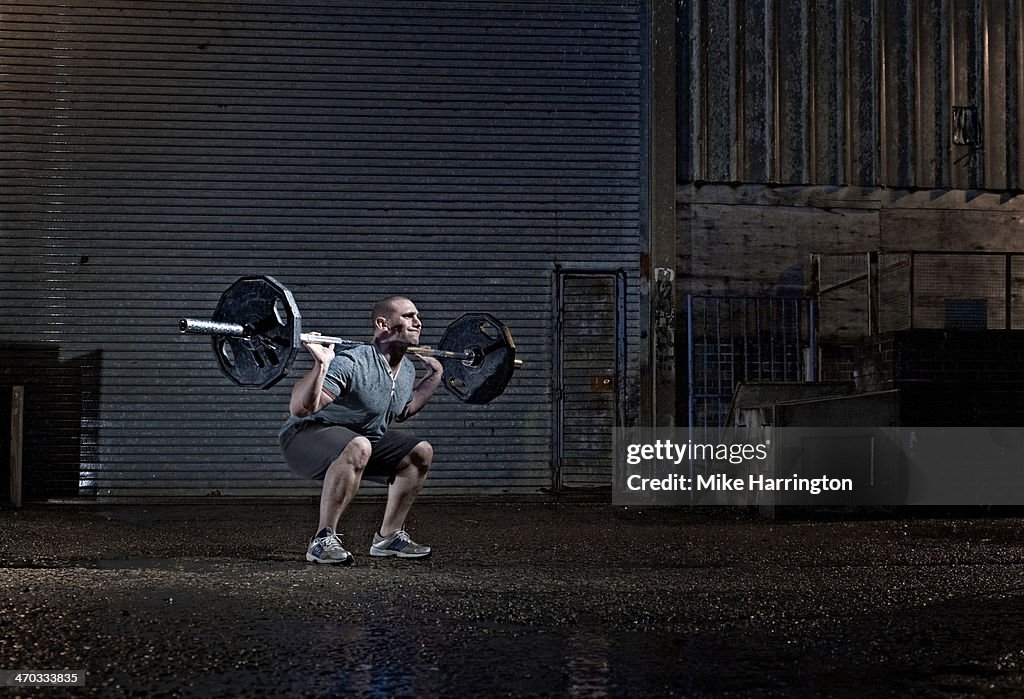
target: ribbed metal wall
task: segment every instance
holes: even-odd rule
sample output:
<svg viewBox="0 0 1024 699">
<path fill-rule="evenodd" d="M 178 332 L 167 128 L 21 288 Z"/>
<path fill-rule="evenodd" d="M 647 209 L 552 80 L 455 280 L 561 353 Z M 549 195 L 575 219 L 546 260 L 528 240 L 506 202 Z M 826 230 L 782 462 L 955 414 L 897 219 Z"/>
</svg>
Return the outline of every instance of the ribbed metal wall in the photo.
<svg viewBox="0 0 1024 699">
<path fill-rule="evenodd" d="M 644 84 L 646 11 L 639 0 L 572 2 L 128 2 L 25 2 L 7 2 L 0 13 L 0 330 L 4 383 L 27 383 L 26 487 L 31 497 L 88 496 L 113 500 L 220 494 L 233 496 L 300 495 L 314 490 L 287 472 L 278 453 L 275 430 L 286 415 L 290 380 L 264 393 L 240 391 L 219 375 L 205 339 L 177 335 L 178 316 L 210 314 L 224 288 L 243 274 L 271 274 L 291 286 L 309 328 L 350 336 L 366 332 L 371 301 L 385 293 L 402 292 L 416 299 L 426 323 L 425 340 L 436 342 L 445 326 L 466 310 L 490 311 L 510 324 L 525 363 L 505 395 L 487 406 L 469 407 L 440 392 L 431 407 L 408 424 L 433 442 L 438 458 L 429 486 L 433 493 L 533 493 L 551 485 L 553 286 L 555 264 L 575 262 L 626 271 L 627 335 L 638 330 L 639 267 L 644 229 Z M 628 394 L 636 405 L 636 343 L 628 343 Z M 304 356 L 295 367 L 296 376 L 310 366 Z"/>
<path fill-rule="evenodd" d="M 1020 122 L 1024 109 L 1024 13 L 1018 0 L 731 0 L 725 2 L 679 1 L 679 179 L 684 182 L 737 182 L 973 189 L 1021 189 L 1023 169 Z M 955 144 L 955 107 L 971 107 L 978 120 L 980 144 Z"/>
</svg>

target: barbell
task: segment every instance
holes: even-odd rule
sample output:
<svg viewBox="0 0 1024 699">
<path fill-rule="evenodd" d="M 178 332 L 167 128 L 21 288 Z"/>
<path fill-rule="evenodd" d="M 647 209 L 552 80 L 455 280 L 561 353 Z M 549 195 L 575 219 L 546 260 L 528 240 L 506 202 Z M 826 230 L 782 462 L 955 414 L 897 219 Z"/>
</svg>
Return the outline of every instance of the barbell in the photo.
<svg viewBox="0 0 1024 699">
<path fill-rule="evenodd" d="M 333 344 L 347 346 L 368 344 L 362 341 L 302 332 L 300 313 L 291 290 L 271 276 L 241 277 L 222 294 L 210 320 L 181 318 L 178 325 L 181 333 L 211 335 L 214 354 L 222 373 L 241 388 L 269 389 L 287 375 L 303 343 Z M 477 404 L 490 402 L 504 391 L 520 361 L 515 358 L 516 346 L 508 327 L 492 315 L 478 312 L 465 314 L 448 326 L 436 348 L 421 346 L 408 347 L 407 351 L 437 357 L 444 369 L 443 385 L 447 391 L 460 401 Z"/>
</svg>

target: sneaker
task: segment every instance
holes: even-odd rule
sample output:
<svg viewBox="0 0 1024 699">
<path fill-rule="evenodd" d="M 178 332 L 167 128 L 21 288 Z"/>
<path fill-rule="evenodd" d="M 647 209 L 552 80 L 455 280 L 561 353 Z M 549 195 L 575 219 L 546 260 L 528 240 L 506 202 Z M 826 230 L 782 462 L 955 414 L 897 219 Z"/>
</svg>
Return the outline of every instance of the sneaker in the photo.
<svg viewBox="0 0 1024 699">
<path fill-rule="evenodd" d="M 323 529 L 315 535 L 311 541 L 306 554 L 307 561 L 324 564 L 336 564 L 347 565 L 352 563 L 353 559 L 352 555 L 342 547 L 340 537 L 329 527 Z"/>
<path fill-rule="evenodd" d="M 400 558 L 422 558 L 430 555 L 431 551 L 430 547 L 418 544 L 412 540 L 404 530 L 399 530 L 386 537 L 381 536 L 379 532 L 375 533 L 369 552 L 371 556 L 396 556 Z"/>
</svg>

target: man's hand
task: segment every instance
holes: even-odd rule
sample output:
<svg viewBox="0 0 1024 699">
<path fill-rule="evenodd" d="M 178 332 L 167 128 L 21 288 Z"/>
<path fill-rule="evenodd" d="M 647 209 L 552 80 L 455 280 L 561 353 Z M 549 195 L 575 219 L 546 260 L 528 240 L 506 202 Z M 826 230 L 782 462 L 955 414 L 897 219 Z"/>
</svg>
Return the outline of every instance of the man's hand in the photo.
<svg viewBox="0 0 1024 699">
<path fill-rule="evenodd" d="M 423 355 L 416 352 L 409 352 L 408 354 L 421 363 L 427 371 L 427 377 L 436 374 L 440 377 L 443 373 L 443 367 L 436 357 L 427 355 Z"/>
<path fill-rule="evenodd" d="M 334 344 L 324 345 L 312 341 L 303 343 L 314 359 L 314 366 L 293 386 L 290 403 L 290 411 L 292 415 L 303 417 L 316 412 L 332 401 L 333 397 L 323 389 L 323 383 L 330 365 L 335 357 Z M 321 333 L 310 333 L 317 336 Z"/>
<path fill-rule="evenodd" d="M 304 345 L 316 361 L 321 365 L 328 366 L 335 357 L 334 344 L 325 345 L 317 343 L 303 342 Z M 316 332 L 311 332 L 310 335 L 319 335 L 322 333 Z"/>
</svg>

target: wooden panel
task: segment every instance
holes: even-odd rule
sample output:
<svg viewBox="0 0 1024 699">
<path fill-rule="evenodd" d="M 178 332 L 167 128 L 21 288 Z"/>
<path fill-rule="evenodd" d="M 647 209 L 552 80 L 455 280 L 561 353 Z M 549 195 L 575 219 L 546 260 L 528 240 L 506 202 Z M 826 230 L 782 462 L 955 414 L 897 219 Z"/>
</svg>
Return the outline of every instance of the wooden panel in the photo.
<svg viewBox="0 0 1024 699">
<path fill-rule="evenodd" d="M 807 207 L 702 205 L 694 207 L 693 215 L 698 223 L 690 230 L 691 240 L 688 250 L 692 293 L 745 295 L 766 294 L 770 295 L 802 293 L 809 278 L 807 267 L 811 253 L 824 251 L 839 252 L 868 251 L 877 247 L 877 211 L 831 209 L 827 213 Z"/>
<path fill-rule="evenodd" d="M 679 270 L 689 287 L 680 293 L 741 295 L 795 293 L 812 281 L 807 263 L 811 254 L 929 251 L 988 252 L 1024 252 L 1019 230 L 1024 216 L 1024 198 L 959 191 L 890 192 L 828 187 L 789 188 L 748 186 L 730 187 L 709 185 L 701 188 L 680 189 L 680 217 Z"/>
</svg>

